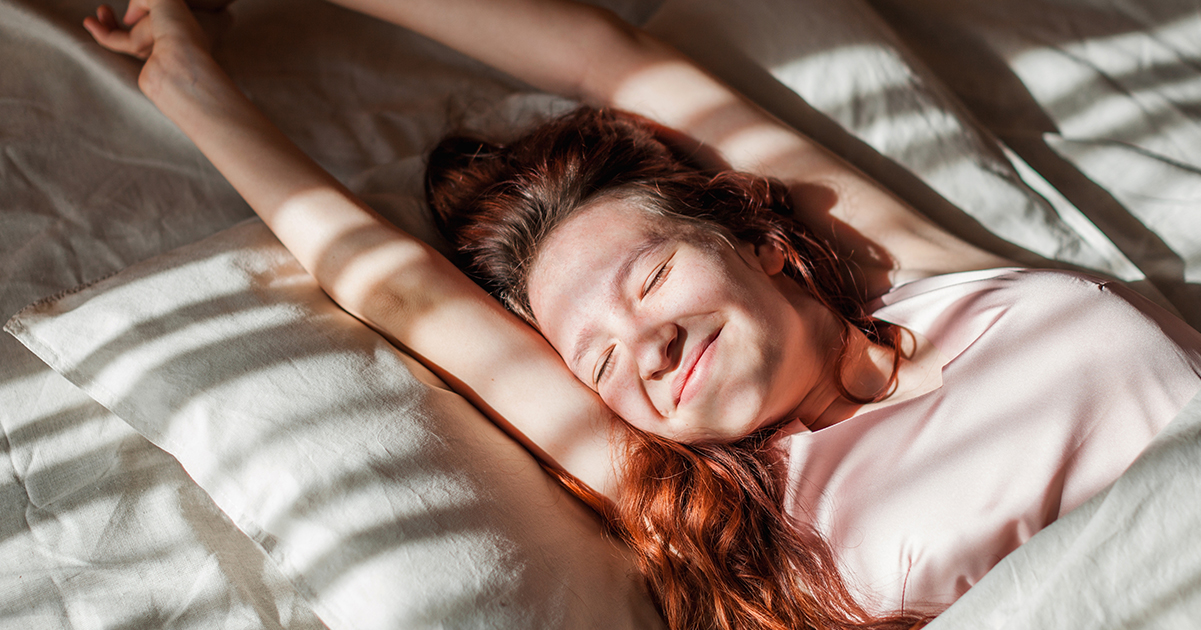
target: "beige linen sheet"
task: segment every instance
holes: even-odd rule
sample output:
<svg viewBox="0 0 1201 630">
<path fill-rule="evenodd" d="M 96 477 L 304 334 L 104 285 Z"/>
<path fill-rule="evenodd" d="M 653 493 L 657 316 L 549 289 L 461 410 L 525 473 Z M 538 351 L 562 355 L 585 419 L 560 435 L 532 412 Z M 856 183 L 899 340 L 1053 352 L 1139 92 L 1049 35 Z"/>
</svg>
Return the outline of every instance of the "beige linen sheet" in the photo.
<svg viewBox="0 0 1201 630">
<path fill-rule="evenodd" d="M 1201 139 L 1201 23 L 1194 3 L 1181 1 L 1017 0 L 989 3 L 798 0 L 617 2 L 619 12 L 687 51 L 781 117 L 826 143 L 948 228 L 993 249 L 1033 262 L 1052 259 L 1116 275 L 1177 308 L 1193 326 L 1201 325 Z M 327 625 L 270 554 L 235 526 L 177 461 L 47 366 L 13 337 L 3 335 L 0 346 L 0 628 L 319 628 Z M 5 320 L 26 305 L 207 237 L 250 216 L 250 212 L 206 161 L 136 90 L 137 62 L 100 51 L 78 24 L 94 5 L 82 0 L 0 0 L 0 312 Z M 419 234 L 431 234 L 417 199 L 422 150 L 458 122 L 505 128 L 564 105 L 416 36 L 315 0 L 238 0 L 234 27 L 217 47 L 217 56 L 242 87 L 298 144 L 390 218 Z M 1191 511 L 1162 517 L 1142 503 L 1171 510 L 1196 496 L 1195 404 L 1152 455 L 1105 496 L 1056 525 L 1005 561 L 946 615 L 947 627 L 1170 627 L 1201 616 L 1197 561 L 1182 538 L 1197 525 Z M 571 627 L 609 627 L 603 615 Z"/>
</svg>

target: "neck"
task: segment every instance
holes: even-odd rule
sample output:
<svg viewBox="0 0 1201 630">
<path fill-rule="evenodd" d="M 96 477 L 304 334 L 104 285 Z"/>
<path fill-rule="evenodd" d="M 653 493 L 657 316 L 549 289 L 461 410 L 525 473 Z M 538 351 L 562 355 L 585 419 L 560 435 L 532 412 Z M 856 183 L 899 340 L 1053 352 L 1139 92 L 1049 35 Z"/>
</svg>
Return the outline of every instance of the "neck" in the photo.
<svg viewBox="0 0 1201 630">
<path fill-rule="evenodd" d="M 842 395 L 837 385 L 839 380 L 847 392 L 857 399 L 872 399 L 891 386 L 894 368 L 894 350 L 888 347 L 872 343 L 862 331 L 852 326 L 848 328 L 844 359 L 841 365 L 841 373 L 837 373 L 832 366 L 818 395 L 813 415 L 802 415 L 801 418 L 812 418 L 805 423 L 810 430 L 817 430 L 831 426 L 855 415 L 864 407 L 863 403 L 853 401 Z M 836 362 L 831 360 L 829 364 L 833 366 Z"/>
<path fill-rule="evenodd" d="M 892 349 L 874 343 L 859 329 L 844 322 L 842 318 L 815 300 L 792 279 L 780 274 L 778 280 L 781 291 L 787 296 L 826 348 L 825 356 L 820 359 L 822 365 L 827 366 L 815 383 L 811 383 L 801 402 L 785 418 L 799 418 L 811 431 L 826 428 L 853 416 L 864 408 L 862 404 L 849 400 L 843 396 L 838 386 L 839 381 L 851 395 L 860 399 L 870 399 L 889 386 L 894 367 Z M 903 344 L 903 356 L 912 355 L 913 348 Z M 839 365 L 838 357 L 843 351 L 845 356 Z"/>
</svg>

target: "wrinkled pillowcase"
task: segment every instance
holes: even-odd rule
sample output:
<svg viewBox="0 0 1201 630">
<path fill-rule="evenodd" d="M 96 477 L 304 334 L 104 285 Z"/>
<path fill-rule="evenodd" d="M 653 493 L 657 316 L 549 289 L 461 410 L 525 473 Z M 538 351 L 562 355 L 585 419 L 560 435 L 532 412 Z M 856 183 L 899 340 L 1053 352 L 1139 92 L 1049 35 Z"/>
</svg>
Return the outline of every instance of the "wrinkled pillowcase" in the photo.
<svg viewBox="0 0 1201 630">
<path fill-rule="evenodd" d="M 173 456 L 233 521 L 262 547 L 331 628 L 648 628 L 660 623 L 623 548 L 602 534 L 597 519 L 549 478 L 524 451 L 426 369 L 338 307 L 257 219 L 125 270 L 98 283 L 32 305 L 11 320 L 6 328 L 52 367 Z"/>
<path fill-rule="evenodd" d="M 805 0 L 666 0 L 644 25 L 647 30 L 690 55 L 785 122 L 802 131 L 850 161 L 951 232 L 1014 259 L 1040 267 L 1039 256 L 1073 263 L 1133 281 L 1142 275 L 1087 218 L 971 117 L 946 87 L 910 53 L 879 15 L 863 0 L 820 2 Z"/>
<path fill-rule="evenodd" d="M 621 550 L 604 540 L 594 519 L 543 474 L 530 457 L 418 364 L 333 305 L 262 225 L 253 222 L 135 267 L 82 290 L 37 304 L 14 318 L 8 328 L 48 363 L 174 456 L 241 529 L 260 543 L 331 628 L 419 627 L 647 627 L 659 624 Z M 942 88 L 907 56 L 875 14 L 863 2 L 823 3 L 771 0 L 750 3 L 667 0 L 646 28 L 698 58 L 791 123 L 837 149 L 942 222 L 964 234 L 983 226 L 1041 254 L 1106 268 L 1090 242 L 1024 185 L 992 140 L 963 118 Z M 960 214 L 923 205 L 926 185 L 966 210 Z M 394 196 L 395 177 L 354 186 L 369 198 L 377 187 Z M 871 148 L 910 169 L 921 181 L 894 169 Z"/>
</svg>

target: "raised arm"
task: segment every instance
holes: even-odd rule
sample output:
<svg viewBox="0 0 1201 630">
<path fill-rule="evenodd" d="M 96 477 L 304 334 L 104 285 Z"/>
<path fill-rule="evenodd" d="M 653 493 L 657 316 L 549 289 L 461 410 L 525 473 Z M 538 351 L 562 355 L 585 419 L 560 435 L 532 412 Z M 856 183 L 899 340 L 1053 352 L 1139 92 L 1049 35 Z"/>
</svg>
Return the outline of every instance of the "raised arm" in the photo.
<svg viewBox="0 0 1201 630">
<path fill-rule="evenodd" d="M 381 219 L 302 152 L 246 99 L 208 53 L 208 41 L 182 0 L 133 0 L 124 20 L 133 28 L 126 32 L 106 6 L 84 24 L 103 46 L 147 60 L 138 80 L 141 90 L 192 140 L 338 304 L 412 352 L 503 427 L 550 462 L 556 463 L 602 493 L 611 495 L 614 484 L 610 444 L 618 425 L 596 395 L 571 374 L 551 347 L 528 326 L 509 313 L 432 248 Z"/>
<path fill-rule="evenodd" d="M 946 272 L 1013 264 L 968 244 L 941 229 L 840 158 L 764 111 L 675 49 L 631 26 L 607 10 L 569 0 L 332 0 L 338 4 L 408 27 L 538 87 L 592 104 L 618 107 L 637 113 L 680 131 L 711 148 L 732 168 L 777 178 L 792 186 L 800 218 L 851 253 L 870 278 L 876 279 L 868 292 L 879 293 L 895 283 Z M 849 236 L 844 224 L 887 252 L 891 260 L 880 260 Z"/>
</svg>

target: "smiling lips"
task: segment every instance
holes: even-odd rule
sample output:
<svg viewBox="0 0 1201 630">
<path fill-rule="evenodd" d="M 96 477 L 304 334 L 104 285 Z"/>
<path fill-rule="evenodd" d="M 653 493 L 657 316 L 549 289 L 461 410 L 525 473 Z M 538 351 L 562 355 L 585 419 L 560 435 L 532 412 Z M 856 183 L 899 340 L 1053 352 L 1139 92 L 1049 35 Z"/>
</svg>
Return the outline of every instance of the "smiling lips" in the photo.
<svg viewBox="0 0 1201 630">
<path fill-rule="evenodd" d="M 677 408 L 682 401 L 687 386 L 691 383 L 701 361 L 706 355 L 707 351 L 721 332 L 721 328 L 717 328 L 710 336 L 694 346 L 690 352 L 684 359 L 676 376 L 672 383 L 673 402 Z M 688 388 L 689 398 L 695 388 Z"/>
</svg>

